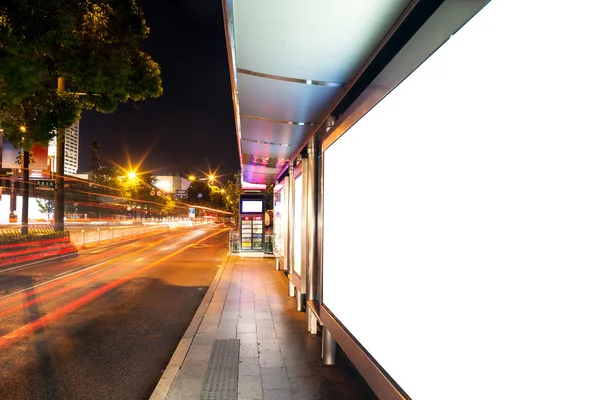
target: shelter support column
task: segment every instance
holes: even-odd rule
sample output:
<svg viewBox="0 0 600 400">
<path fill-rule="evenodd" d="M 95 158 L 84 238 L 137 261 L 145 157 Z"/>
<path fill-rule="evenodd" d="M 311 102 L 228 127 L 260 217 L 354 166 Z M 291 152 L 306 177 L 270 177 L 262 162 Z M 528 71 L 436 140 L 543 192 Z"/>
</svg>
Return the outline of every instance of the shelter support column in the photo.
<svg viewBox="0 0 600 400">
<path fill-rule="evenodd" d="M 311 301 L 317 300 L 319 272 L 317 258 L 317 221 L 318 199 L 318 161 L 317 157 L 318 151 L 318 142 L 314 134 L 307 145 L 307 157 L 306 178 L 306 191 L 305 195 L 306 203 L 305 215 L 306 237 L 306 249 L 305 253 L 306 259 L 306 300 Z M 307 326 L 307 331 L 311 331 L 312 320 L 310 312 L 307 312 L 306 318 Z"/>
<path fill-rule="evenodd" d="M 315 193 L 317 207 L 315 217 L 316 224 L 315 229 L 316 235 L 315 244 L 315 251 L 316 249 L 315 260 L 316 270 L 318 273 L 315 280 L 314 287 L 317 292 L 318 301 L 322 302 L 323 284 L 322 279 L 323 257 L 323 222 L 324 216 L 322 204 L 323 204 L 324 182 L 323 177 L 324 173 L 322 151 L 319 143 L 317 142 L 319 154 L 315 163 L 315 168 L 317 172 L 315 179 L 316 195 Z M 325 365 L 335 365 L 336 361 L 337 343 L 333 336 L 327 328 L 323 327 L 322 340 L 322 360 Z M 335 123 L 335 117 L 329 116 L 326 122 L 325 133 L 331 129 Z"/>
<path fill-rule="evenodd" d="M 294 254 L 295 262 L 299 260 L 300 273 L 294 272 L 294 278 L 297 279 L 299 275 L 300 281 L 296 285 L 296 311 L 301 312 L 305 310 L 305 306 L 307 286 L 307 199 L 307 185 L 308 181 L 307 162 L 306 158 L 299 156 L 296 162 L 296 169 L 300 168 L 301 180 L 300 193 L 295 193 L 295 200 L 298 200 L 298 195 L 300 194 L 300 204 L 295 204 L 295 209 L 299 206 L 301 210 L 299 220 L 294 220 L 295 224 L 299 224 L 300 238 L 295 238 L 296 245 L 293 252 L 299 251 L 299 254 Z M 294 233 L 298 234 L 298 225 Z M 295 176 L 295 180 L 299 179 Z M 298 175 L 298 170 L 295 174 Z M 295 218 L 299 216 L 297 214 Z"/>
<path fill-rule="evenodd" d="M 288 173 L 290 179 L 288 179 L 287 202 L 288 209 L 287 216 L 287 237 L 285 253 L 286 264 L 285 269 L 288 279 L 288 294 L 290 297 L 294 297 L 295 289 L 291 279 L 293 272 L 293 246 L 294 240 L 293 236 L 294 232 L 293 228 L 294 222 L 294 178 L 294 168 L 293 163 L 289 166 Z"/>
<path fill-rule="evenodd" d="M 336 361 L 337 344 L 333 336 L 327 328 L 323 328 L 322 347 L 322 360 L 325 365 L 335 365 Z"/>
</svg>

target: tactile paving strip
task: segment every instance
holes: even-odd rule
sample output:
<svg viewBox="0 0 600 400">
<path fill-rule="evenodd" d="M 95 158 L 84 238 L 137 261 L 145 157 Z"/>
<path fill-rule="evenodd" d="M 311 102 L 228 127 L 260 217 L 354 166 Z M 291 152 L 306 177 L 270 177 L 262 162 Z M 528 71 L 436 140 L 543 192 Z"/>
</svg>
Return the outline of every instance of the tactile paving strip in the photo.
<svg viewBox="0 0 600 400">
<path fill-rule="evenodd" d="M 240 343 L 239 339 L 217 339 L 214 342 L 205 377 L 202 390 L 201 400 L 237 400 L 238 396 L 238 376 Z"/>
</svg>

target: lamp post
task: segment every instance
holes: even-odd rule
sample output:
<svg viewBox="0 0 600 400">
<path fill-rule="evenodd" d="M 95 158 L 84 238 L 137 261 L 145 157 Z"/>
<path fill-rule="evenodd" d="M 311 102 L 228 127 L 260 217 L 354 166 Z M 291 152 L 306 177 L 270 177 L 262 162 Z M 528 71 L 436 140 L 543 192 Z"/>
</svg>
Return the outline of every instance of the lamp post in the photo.
<svg viewBox="0 0 600 400">
<path fill-rule="evenodd" d="M 25 140 L 25 134 L 27 130 L 25 126 L 21 126 L 20 128 L 23 145 L 22 152 L 23 178 L 22 205 L 21 228 L 21 233 L 24 235 L 28 234 L 28 216 L 29 184 L 29 160 L 30 152 L 24 148 L 26 147 Z"/>
<path fill-rule="evenodd" d="M 55 184 L 55 200 L 54 223 L 54 230 L 60 232 L 64 231 L 64 204 L 65 200 L 64 181 L 65 131 L 65 129 L 58 129 L 56 137 L 56 161 Z M 58 78 L 57 92 L 62 94 L 65 90 L 65 80 L 62 76 Z"/>
</svg>

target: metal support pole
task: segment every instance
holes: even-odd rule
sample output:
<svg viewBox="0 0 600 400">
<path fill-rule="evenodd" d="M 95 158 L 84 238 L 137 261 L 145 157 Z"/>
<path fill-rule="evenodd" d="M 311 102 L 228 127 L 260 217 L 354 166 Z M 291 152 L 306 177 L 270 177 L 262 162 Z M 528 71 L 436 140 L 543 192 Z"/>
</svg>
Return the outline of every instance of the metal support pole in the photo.
<svg viewBox="0 0 600 400">
<path fill-rule="evenodd" d="M 288 171 L 288 181 L 289 183 L 287 193 L 288 198 L 287 233 L 287 245 L 286 258 L 287 274 L 293 274 L 294 254 L 294 207 L 295 185 L 294 167 L 291 164 Z"/>
<path fill-rule="evenodd" d="M 55 231 L 64 231 L 64 205 L 65 201 L 64 180 L 64 168 L 65 146 L 65 129 L 61 129 L 57 131 L 56 138 L 56 167 L 55 190 L 55 200 L 54 223 L 54 227 Z M 59 76 L 57 90 L 60 93 L 65 91 L 65 79 Z"/>
<path fill-rule="evenodd" d="M 323 328 L 322 347 L 322 357 L 324 365 L 336 365 L 336 356 L 337 344 L 335 340 L 327 328 Z"/>
<path fill-rule="evenodd" d="M 17 204 L 16 181 L 17 170 L 12 168 L 12 172 L 10 180 L 10 198 L 9 209 L 10 207 L 9 221 L 10 223 L 17 222 L 17 216 L 15 212 L 17 207 L 16 204 Z"/>
<path fill-rule="evenodd" d="M 21 233 L 24 235 L 28 234 L 29 205 L 29 175 L 30 164 L 29 162 L 30 152 L 23 149 L 22 153 L 23 155 L 23 179 L 22 202 L 21 229 Z"/>
<path fill-rule="evenodd" d="M 300 312 L 304 311 L 305 301 L 306 295 L 297 290 L 296 297 L 296 310 Z"/>
<path fill-rule="evenodd" d="M 307 160 L 306 176 L 307 182 L 306 186 L 307 190 L 305 195 L 306 201 L 306 215 L 305 219 L 306 227 L 306 242 L 307 248 L 305 253 L 307 258 L 306 265 L 306 292 L 307 300 L 316 300 L 317 296 L 318 272 L 318 265 L 316 261 L 317 247 L 317 203 L 318 199 L 317 184 L 317 161 L 316 157 L 317 149 L 317 143 L 314 135 L 308 143 L 307 152 Z"/>
<path fill-rule="evenodd" d="M 289 297 L 294 297 L 295 295 L 295 288 L 291 280 L 292 279 L 288 277 L 288 293 Z"/>
</svg>

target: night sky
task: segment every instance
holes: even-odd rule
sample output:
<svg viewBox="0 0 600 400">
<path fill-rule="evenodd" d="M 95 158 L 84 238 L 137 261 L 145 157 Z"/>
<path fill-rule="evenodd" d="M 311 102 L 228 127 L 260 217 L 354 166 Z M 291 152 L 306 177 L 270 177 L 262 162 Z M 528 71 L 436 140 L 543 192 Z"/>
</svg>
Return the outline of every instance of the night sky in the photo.
<svg viewBox="0 0 600 400">
<path fill-rule="evenodd" d="M 221 0 L 138 0 L 150 29 L 150 36 L 141 45 L 161 67 L 164 93 L 160 98 L 120 105 L 116 113 L 105 115 L 92 111 L 84 112 L 80 124 L 79 173 L 90 171 L 93 137 L 99 141 L 102 164 L 128 166 L 129 160 L 135 165 L 143 161 L 140 171 L 150 171 L 155 174 L 179 173 L 183 175 L 190 173 L 199 174 L 217 171 L 222 177 L 218 179 L 225 184 L 240 167 L 235 130 L 229 70 L 221 4 Z"/>
</svg>

